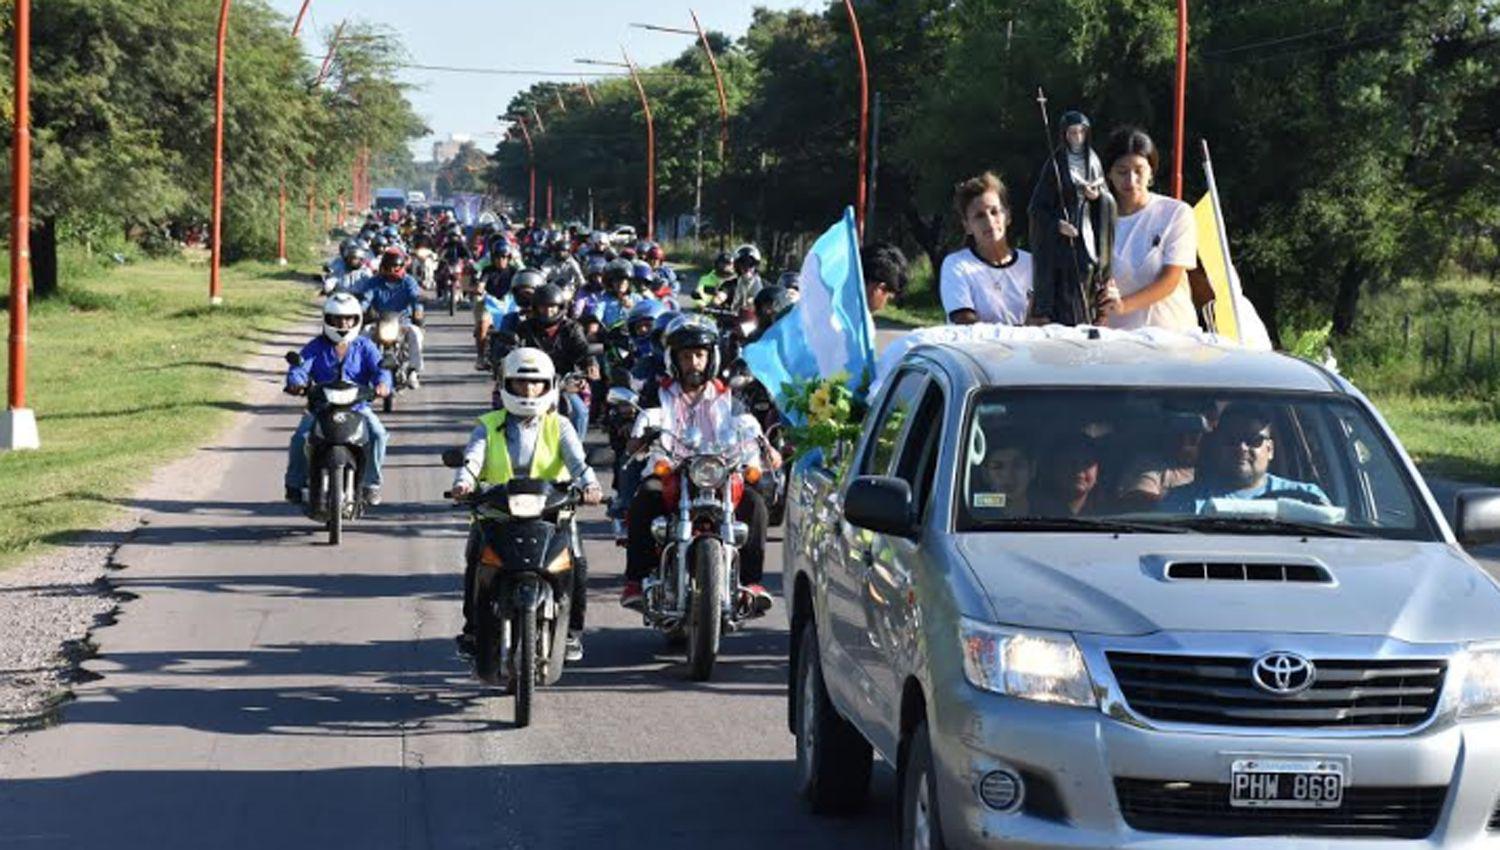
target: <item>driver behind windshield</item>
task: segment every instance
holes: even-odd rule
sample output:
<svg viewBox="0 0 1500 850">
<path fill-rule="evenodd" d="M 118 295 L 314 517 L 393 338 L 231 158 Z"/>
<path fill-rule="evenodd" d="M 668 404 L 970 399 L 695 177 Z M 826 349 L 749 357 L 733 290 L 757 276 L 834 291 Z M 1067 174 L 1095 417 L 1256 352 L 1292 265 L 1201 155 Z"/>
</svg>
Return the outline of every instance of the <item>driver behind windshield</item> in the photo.
<svg viewBox="0 0 1500 850">
<path fill-rule="evenodd" d="M 1204 438 L 1197 478 L 1193 483 L 1171 490 L 1161 504 L 1164 511 L 1199 514 L 1206 512 L 1211 499 L 1255 500 L 1287 497 L 1326 506 L 1331 502 L 1319 485 L 1284 478 L 1271 474 L 1268 469 L 1275 456 L 1275 443 L 1271 417 L 1260 407 L 1237 403 L 1223 411 L 1217 430 Z"/>
<path fill-rule="evenodd" d="M 1100 451 L 1096 440 L 1084 432 L 1072 432 L 1064 435 L 1050 446 L 1046 456 L 1038 466 L 1038 478 L 1031 504 L 1035 515 L 1045 517 L 1064 517 L 1085 516 L 1100 513 L 1096 489 L 1099 481 L 1100 465 Z"/>
</svg>

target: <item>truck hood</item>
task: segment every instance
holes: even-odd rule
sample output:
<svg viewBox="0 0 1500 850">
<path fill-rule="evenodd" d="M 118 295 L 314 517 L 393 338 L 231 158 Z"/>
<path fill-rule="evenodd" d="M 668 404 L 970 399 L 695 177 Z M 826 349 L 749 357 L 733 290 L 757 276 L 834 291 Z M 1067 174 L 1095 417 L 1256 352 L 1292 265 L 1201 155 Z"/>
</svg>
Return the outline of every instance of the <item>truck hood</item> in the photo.
<svg viewBox="0 0 1500 850">
<path fill-rule="evenodd" d="M 1448 544 L 1339 538 L 1231 537 L 1200 535 L 1114 535 L 976 533 L 959 535 L 956 544 L 992 604 L 999 622 L 1020 627 L 1111 635 L 1141 635 L 1161 631 L 1237 631 L 1388 636 L 1411 643 L 1441 643 L 1500 638 L 1500 586 L 1462 552 Z M 1169 580 L 1165 574 L 1166 563 L 1179 562 L 1316 564 L 1326 568 L 1331 584 L 1234 580 Z"/>
</svg>

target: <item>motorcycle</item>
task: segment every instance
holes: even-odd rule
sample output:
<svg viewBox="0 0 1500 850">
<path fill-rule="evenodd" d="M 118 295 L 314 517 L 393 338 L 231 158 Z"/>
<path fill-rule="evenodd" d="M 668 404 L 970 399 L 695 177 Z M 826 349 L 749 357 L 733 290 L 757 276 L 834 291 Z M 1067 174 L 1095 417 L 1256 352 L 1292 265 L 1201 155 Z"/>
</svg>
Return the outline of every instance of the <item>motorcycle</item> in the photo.
<svg viewBox="0 0 1500 850">
<path fill-rule="evenodd" d="M 659 458 L 648 472 L 661 479 L 668 513 L 653 520 L 651 531 L 661 550 L 656 571 L 643 582 L 645 624 L 666 634 L 670 642 L 686 641 L 690 677 L 696 681 L 708 681 L 716 664 L 722 634 L 739 629 L 747 619 L 761 615 L 751 609 L 748 598 L 739 593 L 739 549 L 749 540 L 749 526 L 735 519 L 735 511 L 746 485 L 755 486 L 762 478 L 757 439 L 740 439 L 731 434 L 706 436 L 691 428 L 685 436 L 658 428 L 653 439 Z M 628 391 L 616 387 L 616 399 L 622 403 L 629 400 Z M 661 437 L 671 437 L 671 447 L 661 446 Z"/>
<path fill-rule="evenodd" d="M 380 350 L 382 367 L 391 373 L 393 380 L 393 391 L 383 399 L 383 412 L 389 413 L 393 411 L 396 394 L 410 387 L 413 370 L 411 365 L 409 344 L 402 321 L 404 314 L 399 312 L 388 312 L 380 315 L 378 319 L 365 323 L 368 331 Z"/>
<path fill-rule="evenodd" d="M 795 449 L 789 442 L 789 429 L 773 397 L 763 384 L 752 376 L 741 359 L 730 366 L 728 383 L 732 391 L 761 426 L 762 432 L 772 447 L 785 458 L 790 458 Z M 766 470 L 756 487 L 767 502 L 770 526 L 781 526 L 785 516 L 788 478 L 785 469 Z"/>
<path fill-rule="evenodd" d="M 522 728 L 530 724 L 536 686 L 555 684 L 563 674 L 577 544 L 573 518 L 580 496 L 577 490 L 557 488 L 550 481 L 514 479 L 507 483 L 460 497 L 456 503 L 470 510 L 480 534 L 479 570 L 475 583 L 476 650 L 473 661 L 475 676 L 488 683 L 499 685 L 516 696 L 515 723 Z M 443 453 L 444 464 L 455 469 L 463 464 L 462 451 L 451 449 Z"/>
<path fill-rule="evenodd" d="M 376 397 L 373 388 L 343 381 L 313 384 L 305 389 L 309 409 L 316 418 L 305 445 L 308 460 L 309 475 L 302 501 L 308 517 L 326 525 L 329 545 L 340 545 L 344 522 L 362 516 L 364 506 L 360 484 L 370 460 L 371 445 L 365 421 L 353 408 Z M 285 359 L 293 368 L 304 362 L 299 352 L 288 352 Z"/>
<path fill-rule="evenodd" d="M 445 303 L 450 316 L 455 315 L 461 295 L 465 290 L 469 267 L 468 261 L 463 259 L 446 259 L 441 262 L 436 273 L 435 282 L 438 300 Z"/>
</svg>

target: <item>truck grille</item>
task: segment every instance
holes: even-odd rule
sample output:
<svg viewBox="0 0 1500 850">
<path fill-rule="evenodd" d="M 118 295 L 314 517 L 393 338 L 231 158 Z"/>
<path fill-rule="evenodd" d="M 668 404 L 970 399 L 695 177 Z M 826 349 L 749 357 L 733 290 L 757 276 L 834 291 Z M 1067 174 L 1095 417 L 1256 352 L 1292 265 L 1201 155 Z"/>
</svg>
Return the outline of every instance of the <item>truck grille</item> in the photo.
<svg viewBox="0 0 1500 850">
<path fill-rule="evenodd" d="M 1117 652 L 1107 652 L 1107 658 L 1126 701 L 1140 716 L 1157 721 L 1240 727 L 1373 728 L 1411 728 L 1431 718 L 1441 690 L 1447 662 L 1439 660 L 1313 660 L 1317 675 L 1311 688 L 1292 696 L 1278 696 L 1259 689 L 1251 677 L 1254 659 Z"/>
<path fill-rule="evenodd" d="M 1160 780 L 1116 778 L 1115 785 L 1124 821 L 1134 830 L 1153 832 L 1215 836 L 1303 836 L 1411 839 L 1425 839 L 1433 832 L 1445 802 L 1447 787 L 1345 787 L 1343 804 L 1337 809 L 1288 809 L 1236 808 L 1229 805 L 1230 789 L 1225 784 L 1164 782 Z"/>
</svg>

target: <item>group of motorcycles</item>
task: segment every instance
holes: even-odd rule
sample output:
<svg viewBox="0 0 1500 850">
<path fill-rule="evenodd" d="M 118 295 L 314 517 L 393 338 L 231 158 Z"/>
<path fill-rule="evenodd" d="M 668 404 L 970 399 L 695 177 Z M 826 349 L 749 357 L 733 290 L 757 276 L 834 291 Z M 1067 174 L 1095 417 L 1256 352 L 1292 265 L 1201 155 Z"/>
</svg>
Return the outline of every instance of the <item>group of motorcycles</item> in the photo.
<svg viewBox="0 0 1500 850">
<path fill-rule="evenodd" d="M 759 442 L 734 433 L 710 434 L 653 429 L 654 441 L 634 459 L 626 456 L 631 428 L 641 413 L 641 388 L 631 376 L 638 350 L 624 328 L 590 328 L 590 362 L 559 380 L 559 393 L 578 395 L 591 410 L 616 455 L 616 488 L 627 461 L 657 458 L 646 474 L 661 479 L 669 511 L 650 528 L 661 549 L 656 569 L 644 583 L 643 623 L 663 633 L 672 646 L 685 646 L 691 678 L 709 680 L 719 655 L 721 637 L 761 613 L 750 609 L 739 592 L 739 551 L 751 532 L 734 514 L 745 487 L 758 488 L 769 506 L 772 524 L 780 524 L 786 508 L 786 473 L 762 467 Z M 517 725 L 529 724 L 536 686 L 555 683 L 562 674 L 575 570 L 580 568 L 582 549 L 575 519 L 581 496 L 577 490 L 523 477 L 456 498 L 455 505 L 470 513 L 480 543 L 474 608 L 477 631 L 472 662 L 476 676 L 515 695 Z M 357 483 L 369 456 L 368 436 L 354 407 L 373 398 L 369 391 L 351 384 L 337 383 L 310 388 L 307 403 L 318 419 L 308 439 L 311 472 L 307 514 L 327 526 L 330 544 L 339 542 L 343 523 L 361 515 Z M 790 454 L 785 425 L 770 393 L 749 375 L 736 355 L 753 329 L 745 317 L 705 308 L 700 319 L 715 322 L 720 331 L 725 380 L 759 421 L 763 435 L 785 457 Z M 474 262 L 426 251 L 414 258 L 411 270 L 437 307 L 455 314 L 463 302 L 485 297 Z M 399 389 L 408 385 L 409 359 L 398 316 L 377 316 L 367 327 Z M 495 368 L 516 339 L 495 327 L 489 346 Z M 455 469 L 465 462 L 461 449 L 444 451 L 443 464 Z M 394 404 L 394 392 L 383 401 L 387 413 Z"/>
</svg>

